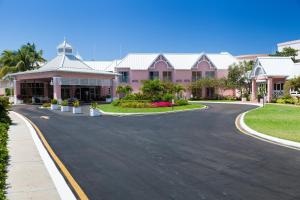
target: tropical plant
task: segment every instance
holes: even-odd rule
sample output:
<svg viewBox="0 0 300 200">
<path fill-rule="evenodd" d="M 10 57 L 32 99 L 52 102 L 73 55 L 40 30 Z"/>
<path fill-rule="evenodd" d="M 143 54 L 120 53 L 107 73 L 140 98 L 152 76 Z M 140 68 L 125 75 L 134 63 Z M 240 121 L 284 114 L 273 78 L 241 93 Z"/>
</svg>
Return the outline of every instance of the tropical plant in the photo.
<svg viewBox="0 0 300 200">
<path fill-rule="evenodd" d="M 61 103 L 62 106 L 68 106 L 68 101 L 67 100 L 63 100 Z"/>
<path fill-rule="evenodd" d="M 46 61 L 42 56 L 43 53 L 42 50 L 36 50 L 36 47 L 34 43 L 31 44 L 29 43 L 26 44 L 21 46 L 17 51 L 5 50 L 2 53 L 0 57 L 0 66 L 1 68 L 0 73 L 0 77 L 4 76 L 8 73 L 12 73 L 22 71 L 31 70 L 39 67 L 39 63 L 41 62 L 45 62 Z"/>
<path fill-rule="evenodd" d="M 126 86 L 119 85 L 116 90 L 116 93 L 120 95 L 120 97 L 123 97 L 129 94 L 133 91 L 132 87 L 129 85 L 124 85 Z"/>
<path fill-rule="evenodd" d="M 80 102 L 77 100 L 76 99 L 73 103 L 73 107 L 79 107 L 80 106 Z"/>
<path fill-rule="evenodd" d="M 51 104 L 55 105 L 59 104 L 58 103 L 57 99 L 52 99 L 51 102 Z"/>
<path fill-rule="evenodd" d="M 188 101 L 184 99 L 179 99 L 175 101 L 175 104 L 179 106 L 188 105 Z"/>
<path fill-rule="evenodd" d="M 44 108 L 48 108 L 52 105 L 49 103 L 43 103 L 42 106 Z"/>
<path fill-rule="evenodd" d="M 93 109 L 97 109 L 98 105 L 98 103 L 96 102 L 92 102 L 90 108 Z"/>
<path fill-rule="evenodd" d="M 149 99 L 153 101 L 156 101 L 160 100 L 164 92 L 164 88 L 165 90 L 163 83 L 159 80 L 145 80 L 147 81 L 143 81 L 143 85 L 141 89 L 144 95 Z"/>
</svg>

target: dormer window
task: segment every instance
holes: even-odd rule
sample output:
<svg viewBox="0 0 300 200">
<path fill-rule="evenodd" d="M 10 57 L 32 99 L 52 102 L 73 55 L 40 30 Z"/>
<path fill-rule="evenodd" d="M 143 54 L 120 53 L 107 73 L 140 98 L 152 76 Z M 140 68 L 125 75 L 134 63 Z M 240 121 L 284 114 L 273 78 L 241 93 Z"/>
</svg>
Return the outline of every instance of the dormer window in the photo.
<svg viewBox="0 0 300 200">
<path fill-rule="evenodd" d="M 58 44 L 57 51 L 59 55 L 64 54 L 72 54 L 73 52 L 72 46 L 66 42 L 66 39 L 64 42 L 59 45 Z"/>
</svg>

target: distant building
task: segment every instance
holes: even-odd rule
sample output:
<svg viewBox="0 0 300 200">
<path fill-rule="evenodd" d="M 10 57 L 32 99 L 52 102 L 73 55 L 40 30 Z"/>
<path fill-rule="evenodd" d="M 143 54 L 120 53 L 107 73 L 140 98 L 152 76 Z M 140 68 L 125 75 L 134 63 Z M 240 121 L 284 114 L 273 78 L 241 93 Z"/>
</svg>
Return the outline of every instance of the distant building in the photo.
<svg viewBox="0 0 300 200">
<path fill-rule="evenodd" d="M 236 56 L 236 59 L 239 61 L 255 61 L 257 57 L 266 57 L 269 55 L 267 54 L 249 54 L 245 55 L 242 55 Z"/>
<path fill-rule="evenodd" d="M 278 51 L 280 52 L 284 49 L 282 48 L 289 47 L 290 47 L 294 49 L 298 50 L 298 56 L 295 57 L 296 60 L 300 60 L 300 39 L 298 40 L 288 41 L 286 42 L 278 43 L 277 46 Z"/>
</svg>

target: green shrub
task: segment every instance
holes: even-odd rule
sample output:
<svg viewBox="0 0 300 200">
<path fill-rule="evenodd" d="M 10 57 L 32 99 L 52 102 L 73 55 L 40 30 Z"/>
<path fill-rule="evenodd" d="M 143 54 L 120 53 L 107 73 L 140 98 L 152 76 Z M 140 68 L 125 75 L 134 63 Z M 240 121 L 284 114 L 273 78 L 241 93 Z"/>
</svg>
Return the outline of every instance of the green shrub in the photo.
<svg viewBox="0 0 300 200">
<path fill-rule="evenodd" d="M 161 100 L 165 102 L 172 102 L 172 99 L 174 99 L 174 95 L 170 94 L 171 93 L 167 93 L 163 95 Z"/>
<path fill-rule="evenodd" d="M 180 100 L 176 100 L 175 103 L 175 104 L 180 106 L 187 105 L 188 105 L 188 101 L 184 99 L 178 99 Z"/>
<path fill-rule="evenodd" d="M 8 110 L 10 107 L 9 98 L 7 97 L 0 97 L 0 123 L 3 123 L 10 124 L 11 122 L 10 118 L 8 116 Z"/>
<path fill-rule="evenodd" d="M 6 169 L 8 161 L 8 155 L 7 144 L 8 136 L 7 132 L 9 127 L 9 124 L 11 124 L 11 121 L 8 115 L 8 110 L 10 107 L 8 97 L 0 97 L 0 199 L 6 199 L 5 195 L 6 183 Z"/>
<path fill-rule="evenodd" d="M 67 100 L 63 100 L 61 103 L 62 106 L 68 106 L 68 101 Z"/>
<path fill-rule="evenodd" d="M 146 108 L 151 107 L 151 104 L 149 102 L 145 101 L 122 101 L 119 105 L 120 107 L 127 108 Z"/>
<path fill-rule="evenodd" d="M 237 97 L 233 96 L 225 96 L 224 99 L 227 100 L 232 101 L 236 101 L 237 99 Z"/>
<path fill-rule="evenodd" d="M 52 105 L 49 103 L 44 103 L 43 102 L 42 107 L 47 108 L 48 108 Z"/>
<path fill-rule="evenodd" d="M 58 103 L 57 99 L 52 99 L 51 102 L 51 104 L 55 104 L 54 105 L 58 104 Z"/>
<path fill-rule="evenodd" d="M 117 99 L 115 100 L 111 103 L 113 106 L 119 106 L 119 104 L 123 101 L 119 99 Z"/>
<path fill-rule="evenodd" d="M 141 93 L 135 93 L 133 94 L 128 94 L 123 98 L 121 99 L 124 100 L 134 100 L 138 101 L 143 100 L 149 100 L 146 96 Z"/>
<path fill-rule="evenodd" d="M 90 108 L 95 109 L 97 109 L 98 105 L 96 102 L 92 102 Z"/>
<path fill-rule="evenodd" d="M 73 103 L 73 107 L 79 107 L 80 106 L 80 102 L 77 100 L 76 99 Z"/>
<path fill-rule="evenodd" d="M 298 100 L 290 96 L 285 96 L 276 100 L 276 103 L 287 104 L 294 104 L 298 103 Z"/>
</svg>

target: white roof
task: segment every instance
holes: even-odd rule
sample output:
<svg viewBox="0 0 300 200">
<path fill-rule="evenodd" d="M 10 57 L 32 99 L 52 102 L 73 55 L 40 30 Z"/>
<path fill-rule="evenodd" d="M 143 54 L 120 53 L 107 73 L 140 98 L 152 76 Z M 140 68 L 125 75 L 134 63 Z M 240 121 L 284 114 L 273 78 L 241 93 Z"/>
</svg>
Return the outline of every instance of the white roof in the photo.
<svg viewBox="0 0 300 200">
<path fill-rule="evenodd" d="M 289 45 L 296 44 L 300 43 L 300 40 L 291 40 L 293 41 L 281 42 L 283 43 L 278 43 L 277 46 L 284 46 Z"/>
<path fill-rule="evenodd" d="M 226 52 L 221 52 L 223 53 L 215 54 L 206 54 L 207 56 L 210 60 L 215 66 L 218 69 L 228 69 L 229 66 L 235 63 L 238 63 L 238 60 L 233 56 L 230 53 Z"/>
<path fill-rule="evenodd" d="M 223 52 L 224 53 L 215 54 L 193 53 L 165 53 L 161 54 L 157 53 L 141 53 L 129 54 L 115 67 L 120 68 L 129 68 L 133 70 L 147 70 L 154 61 L 160 55 L 164 56 L 175 69 L 191 69 L 196 62 L 200 59 L 202 55 L 206 55 L 217 69 L 228 69 L 229 66 L 234 63 L 238 63 L 237 59 L 229 53 Z"/>
<path fill-rule="evenodd" d="M 256 68 L 261 67 L 263 70 L 264 75 L 269 76 L 285 76 L 289 78 L 292 78 L 300 75 L 300 68 L 297 63 L 296 65 L 291 58 L 292 57 L 275 57 L 271 56 L 273 57 L 259 57 L 257 58 L 255 66 L 251 74 L 254 75 L 255 73 Z"/>
<path fill-rule="evenodd" d="M 114 72 L 116 67 L 122 60 L 113 60 L 109 66 L 105 69 L 105 71 L 109 71 Z"/>
<path fill-rule="evenodd" d="M 101 70 L 106 71 L 106 70 L 108 67 L 112 62 L 113 61 L 85 61 L 83 62 L 92 68 L 96 70 Z"/>
<path fill-rule="evenodd" d="M 156 53 L 137 53 L 133 54 L 128 54 L 117 66 L 117 68 L 129 68 L 133 70 L 144 70 L 149 68 L 150 66 L 154 61 L 160 54 Z"/>
<path fill-rule="evenodd" d="M 23 72 L 19 72 L 11 74 L 8 74 L 7 76 L 23 74 L 37 73 L 44 72 L 56 71 L 67 72 L 81 73 L 102 74 L 115 74 L 110 72 L 102 70 L 96 70 L 89 66 L 81 60 L 76 57 L 77 56 L 71 55 L 73 54 L 69 55 L 59 54 L 61 55 L 58 55 L 54 58 L 38 69 L 34 70 L 31 70 Z"/>
<path fill-rule="evenodd" d="M 192 66 L 198 61 L 202 54 L 182 54 L 172 53 L 174 54 L 167 53 L 162 55 L 165 56 L 165 57 L 175 69 L 191 69 Z"/>
<path fill-rule="evenodd" d="M 40 68 L 38 70 L 42 71 L 47 70 L 53 70 L 66 69 L 70 68 L 74 69 L 93 70 L 93 68 L 92 68 L 86 64 L 81 60 L 76 57 L 77 56 L 72 55 L 68 55 L 60 54 L 62 55 L 58 55 L 53 59 L 48 62 Z"/>
</svg>

